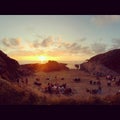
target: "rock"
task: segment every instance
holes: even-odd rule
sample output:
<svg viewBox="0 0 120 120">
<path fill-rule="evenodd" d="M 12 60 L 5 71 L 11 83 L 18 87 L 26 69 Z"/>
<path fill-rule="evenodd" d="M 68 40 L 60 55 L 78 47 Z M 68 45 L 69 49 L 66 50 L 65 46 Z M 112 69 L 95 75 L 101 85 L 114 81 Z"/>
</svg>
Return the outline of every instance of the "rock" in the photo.
<svg viewBox="0 0 120 120">
<path fill-rule="evenodd" d="M 33 64 L 28 64 L 22 65 L 20 66 L 21 70 L 28 71 L 29 73 L 33 72 L 37 72 L 41 71 L 46 72 L 58 71 L 63 70 L 69 70 L 69 68 L 65 66 L 68 64 L 60 63 L 59 63 L 55 61 L 48 61 L 48 63 L 42 64 L 37 64 L 39 63 Z"/>
<path fill-rule="evenodd" d="M 42 71 L 46 72 L 59 71 L 64 70 L 68 70 L 69 68 L 65 66 L 68 64 L 60 63 L 59 63 L 55 61 L 48 61 L 48 63 L 44 64 L 41 68 Z"/>
</svg>

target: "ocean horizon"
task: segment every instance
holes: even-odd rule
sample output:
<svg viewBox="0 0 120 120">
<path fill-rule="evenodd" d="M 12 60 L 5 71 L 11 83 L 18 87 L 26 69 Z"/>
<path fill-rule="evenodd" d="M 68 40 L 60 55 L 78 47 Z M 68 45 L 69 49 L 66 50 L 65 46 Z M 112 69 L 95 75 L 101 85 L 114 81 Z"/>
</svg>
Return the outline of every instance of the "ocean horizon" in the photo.
<svg viewBox="0 0 120 120">
<path fill-rule="evenodd" d="M 68 65 L 65 65 L 71 69 L 76 69 L 75 66 L 75 64 L 80 64 L 84 62 L 85 61 L 58 61 L 56 62 L 62 63 L 66 63 Z M 47 61 L 42 62 L 38 61 L 19 61 L 18 60 L 19 64 L 23 65 L 24 64 L 32 64 L 36 63 L 43 64 L 49 62 Z"/>
</svg>

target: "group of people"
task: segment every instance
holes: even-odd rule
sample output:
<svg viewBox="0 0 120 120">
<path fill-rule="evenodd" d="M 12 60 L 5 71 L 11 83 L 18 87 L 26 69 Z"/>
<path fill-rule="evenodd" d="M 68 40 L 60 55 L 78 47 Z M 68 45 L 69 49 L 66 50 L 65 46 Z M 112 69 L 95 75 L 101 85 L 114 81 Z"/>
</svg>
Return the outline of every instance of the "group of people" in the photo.
<svg viewBox="0 0 120 120">
<path fill-rule="evenodd" d="M 100 86 L 96 89 L 86 89 L 86 93 L 87 92 L 91 94 L 101 94 L 102 92 L 102 87 Z"/>
<path fill-rule="evenodd" d="M 16 81 L 17 82 L 19 86 L 26 85 L 28 85 L 28 78 L 23 79 L 21 78 L 17 78 Z"/>
<path fill-rule="evenodd" d="M 89 81 L 90 85 L 101 85 L 101 81 L 100 80 L 96 81 L 91 80 Z"/>
<path fill-rule="evenodd" d="M 107 75 L 106 78 L 107 82 L 107 86 L 111 86 L 112 84 L 113 83 L 118 86 L 120 86 L 120 78 L 115 76 L 109 75 Z"/>
<path fill-rule="evenodd" d="M 98 88 L 96 89 L 86 89 L 86 93 L 87 92 L 91 94 L 98 94 L 96 93 L 101 94 L 102 92 L 101 81 L 100 80 L 96 81 L 93 81 L 91 80 L 89 81 L 90 85 L 97 85 Z"/>
<path fill-rule="evenodd" d="M 67 85 L 66 83 L 65 83 L 61 85 L 57 84 L 59 83 L 51 84 L 53 83 L 48 83 L 47 87 L 45 87 L 44 92 L 46 92 L 52 94 L 52 93 L 59 94 L 69 94 L 73 91 L 72 90 L 71 88 L 67 88 L 66 84 Z"/>
<path fill-rule="evenodd" d="M 92 80 L 91 80 L 88 82 L 92 85 L 98 85 L 98 89 L 90 89 L 92 90 L 88 89 L 86 91 L 92 94 L 101 93 L 102 93 L 102 90 L 100 76 L 98 75 L 96 75 L 96 77 L 98 81 L 97 82 Z M 112 86 L 112 84 L 119 86 L 120 86 L 120 78 L 117 76 L 113 76 L 109 74 L 105 76 L 107 81 L 107 86 L 110 87 Z M 119 94 L 120 94 L 120 90 L 116 93 Z"/>
</svg>

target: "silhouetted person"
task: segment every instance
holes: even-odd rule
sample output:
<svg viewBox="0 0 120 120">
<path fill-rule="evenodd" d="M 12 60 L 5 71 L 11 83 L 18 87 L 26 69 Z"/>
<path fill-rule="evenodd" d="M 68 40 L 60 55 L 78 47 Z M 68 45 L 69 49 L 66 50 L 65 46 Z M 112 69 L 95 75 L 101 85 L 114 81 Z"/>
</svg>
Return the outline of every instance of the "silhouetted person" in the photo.
<svg viewBox="0 0 120 120">
<path fill-rule="evenodd" d="M 111 86 L 111 81 L 109 79 L 107 82 L 108 87 L 109 86 Z"/>
<path fill-rule="evenodd" d="M 92 82 L 94 81 L 90 80 L 89 82 L 92 86 Z"/>
</svg>

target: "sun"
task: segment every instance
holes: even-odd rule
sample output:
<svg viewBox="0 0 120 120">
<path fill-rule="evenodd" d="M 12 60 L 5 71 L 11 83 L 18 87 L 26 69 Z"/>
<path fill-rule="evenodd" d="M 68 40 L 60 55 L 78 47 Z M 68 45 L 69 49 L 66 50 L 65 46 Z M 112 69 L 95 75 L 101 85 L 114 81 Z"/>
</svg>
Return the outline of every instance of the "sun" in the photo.
<svg viewBox="0 0 120 120">
<path fill-rule="evenodd" d="M 47 60 L 46 56 L 39 56 L 39 60 L 42 62 Z"/>
</svg>

